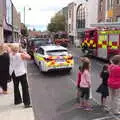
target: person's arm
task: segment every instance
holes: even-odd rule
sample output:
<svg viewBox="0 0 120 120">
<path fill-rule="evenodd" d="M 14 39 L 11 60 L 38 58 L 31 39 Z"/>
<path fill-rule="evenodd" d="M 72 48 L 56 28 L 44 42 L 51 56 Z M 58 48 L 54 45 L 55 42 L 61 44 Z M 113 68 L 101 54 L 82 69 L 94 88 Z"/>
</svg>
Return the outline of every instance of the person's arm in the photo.
<svg viewBox="0 0 120 120">
<path fill-rule="evenodd" d="M 21 53 L 21 58 L 24 60 L 30 60 L 31 58 L 31 56 L 25 52 Z"/>
<path fill-rule="evenodd" d="M 79 89 L 80 85 L 81 77 L 81 73 L 79 72 L 77 76 L 77 86 Z"/>
<path fill-rule="evenodd" d="M 89 72 L 86 72 L 85 75 L 86 82 L 87 82 L 89 87 L 91 87 L 91 80 Z"/>
</svg>

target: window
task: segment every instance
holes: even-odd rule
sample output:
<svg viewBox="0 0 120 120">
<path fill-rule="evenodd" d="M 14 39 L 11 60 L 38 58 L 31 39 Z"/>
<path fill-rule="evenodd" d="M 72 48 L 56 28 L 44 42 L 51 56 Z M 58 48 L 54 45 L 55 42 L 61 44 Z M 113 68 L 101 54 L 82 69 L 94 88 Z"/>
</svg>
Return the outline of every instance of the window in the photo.
<svg viewBox="0 0 120 120">
<path fill-rule="evenodd" d="M 71 18 L 71 12 L 73 11 L 69 10 L 69 18 Z"/>
<path fill-rule="evenodd" d="M 40 48 L 36 51 L 39 53 L 43 55 L 44 55 L 44 50 L 41 48 Z"/>
<path fill-rule="evenodd" d="M 108 0 L 108 10 L 112 8 L 113 8 L 113 0 Z"/>
<path fill-rule="evenodd" d="M 69 24 L 69 33 L 71 33 L 71 24 Z"/>
<path fill-rule="evenodd" d="M 120 22 L 120 16 L 117 17 L 117 22 Z"/>
<path fill-rule="evenodd" d="M 103 0 L 100 0 L 99 9 L 101 13 L 103 6 Z"/>
<path fill-rule="evenodd" d="M 68 55 L 68 51 L 66 50 L 61 50 L 63 49 L 59 50 L 51 50 L 47 51 L 48 56 L 49 55 L 55 56 L 59 56 L 62 55 L 60 56 Z"/>
</svg>

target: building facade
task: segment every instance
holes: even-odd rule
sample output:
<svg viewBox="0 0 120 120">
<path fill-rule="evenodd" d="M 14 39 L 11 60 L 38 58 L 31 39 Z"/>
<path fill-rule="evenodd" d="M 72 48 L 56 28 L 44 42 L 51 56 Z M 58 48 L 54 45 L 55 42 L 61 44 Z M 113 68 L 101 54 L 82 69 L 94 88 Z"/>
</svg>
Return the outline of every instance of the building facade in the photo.
<svg viewBox="0 0 120 120">
<path fill-rule="evenodd" d="M 86 28 L 91 28 L 91 24 L 96 24 L 98 21 L 98 0 L 89 0 L 85 3 L 87 4 L 86 11 L 87 12 L 86 19 Z M 94 7 L 93 8 L 93 6 L 94 6 Z"/>
<path fill-rule="evenodd" d="M 69 4 L 68 7 L 68 32 L 69 38 L 73 45 L 74 44 L 76 43 L 74 43 L 76 38 L 75 39 L 76 35 L 76 8 L 77 4 L 73 2 Z"/>
<path fill-rule="evenodd" d="M 16 38 L 16 33 L 19 34 L 20 32 L 20 16 L 17 12 L 14 6 L 13 5 L 12 1 L 10 0 L 0 0 L 0 41 L 3 42 L 14 42 L 19 39 L 17 38 L 18 36 Z"/>
<path fill-rule="evenodd" d="M 18 42 L 20 38 L 20 34 L 21 30 L 20 31 L 21 26 L 20 17 L 20 12 L 19 14 L 14 6 L 13 4 L 13 42 Z"/>
<path fill-rule="evenodd" d="M 98 9 L 98 16 L 99 14 L 98 18 L 98 22 L 120 22 L 120 0 L 99 0 L 98 3 L 99 1 L 98 6 L 99 6 Z"/>
<path fill-rule="evenodd" d="M 98 0 L 86 0 L 81 2 L 77 5 L 76 16 L 76 37 L 77 35 L 75 42 L 76 40 L 75 44 L 76 42 L 76 46 L 80 46 L 81 43 L 83 39 L 84 35 L 84 31 L 87 29 L 91 28 L 91 24 L 96 24 L 98 21 Z"/>
<path fill-rule="evenodd" d="M 4 42 L 3 37 L 3 7 L 2 4 L 3 6 L 3 1 L 1 0 L 0 1 L 0 43 L 3 43 Z"/>
<path fill-rule="evenodd" d="M 4 35 L 3 33 L 4 38 L 4 42 L 12 42 L 12 33 L 13 27 L 12 26 L 13 22 L 12 24 L 13 20 L 12 8 L 12 4 L 11 0 L 3 0 L 3 29 Z"/>
<path fill-rule="evenodd" d="M 87 26 L 87 20 L 88 22 L 87 18 L 88 20 L 88 15 L 87 2 L 82 2 L 77 5 L 76 16 L 76 35 L 75 44 L 76 46 L 80 46 L 82 40 L 84 35 L 84 30 L 85 30 Z"/>
</svg>

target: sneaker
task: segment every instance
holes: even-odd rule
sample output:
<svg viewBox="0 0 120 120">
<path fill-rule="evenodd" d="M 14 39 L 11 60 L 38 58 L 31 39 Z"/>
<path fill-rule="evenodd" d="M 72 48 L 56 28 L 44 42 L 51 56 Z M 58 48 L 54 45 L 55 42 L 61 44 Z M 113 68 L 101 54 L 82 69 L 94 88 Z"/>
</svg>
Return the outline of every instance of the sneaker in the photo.
<svg viewBox="0 0 120 120">
<path fill-rule="evenodd" d="M 18 105 L 22 103 L 22 102 L 21 100 L 20 102 L 16 102 L 13 104 Z"/>
</svg>

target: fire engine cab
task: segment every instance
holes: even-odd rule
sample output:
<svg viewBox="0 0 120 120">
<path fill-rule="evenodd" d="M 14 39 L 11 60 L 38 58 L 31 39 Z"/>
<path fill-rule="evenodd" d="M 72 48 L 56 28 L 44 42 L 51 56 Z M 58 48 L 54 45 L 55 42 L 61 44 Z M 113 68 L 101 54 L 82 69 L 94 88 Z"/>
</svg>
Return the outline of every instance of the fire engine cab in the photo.
<svg viewBox="0 0 120 120">
<path fill-rule="evenodd" d="M 82 46 L 82 50 L 85 54 L 90 55 L 88 54 L 104 59 L 109 59 L 113 56 L 117 54 L 120 54 L 120 23 L 98 23 L 100 24 L 95 24 L 91 25 L 93 28 L 86 30 L 85 31 L 85 35 L 81 45 Z"/>
</svg>

